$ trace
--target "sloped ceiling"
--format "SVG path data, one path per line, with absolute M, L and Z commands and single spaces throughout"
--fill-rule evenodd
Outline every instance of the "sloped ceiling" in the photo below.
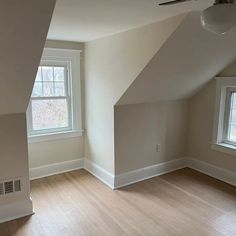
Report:
M 189 98 L 194 95 L 197 91 L 229 64 L 236 56 L 236 48 L 235 44 L 236 40 L 236 29 L 224 35 L 217 35 L 206 31 L 200 26 L 199 13 L 195 12 L 189 14 L 182 23 L 166 42 L 127 90 L 118 102 L 117 105 L 151 102 L 165 100 L 175 100 Z
M 18 1 L 14 0 L 4 0 L 0 2 L 0 85 L 0 115 L 14 113 L 22 113 L 26 111 L 34 82 L 37 69 L 46 38 L 55 3 L 55 0 L 22 0 Z
M 117 33 L 165 19 L 184 13 L 191 11 L 198 11 L 206 8 L 213 4 L 214 0 L 206 0 L 190 1 L 170 6 L 161 7 L 157 4 L 166 0 L 57 0 L 55 10 L 49 32 L 48 38 L 51 39 L 86 42 Z

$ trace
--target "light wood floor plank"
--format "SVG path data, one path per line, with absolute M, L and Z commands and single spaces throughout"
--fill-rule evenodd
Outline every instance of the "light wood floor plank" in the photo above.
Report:
M 236 235 L 236 188 L 232 186 L 190 169 L 186 168 L 162 176 L 153 178 L 136 184 L 131 185 L 115 191 L 110 189 L 86 171 L 82 170 L 67 173 L 37 180 L 31 182 L 31 190 L 36 214 L 32 217 L 28 217 L 0 224 L 0 236 L 129 236 L 217 236 Z

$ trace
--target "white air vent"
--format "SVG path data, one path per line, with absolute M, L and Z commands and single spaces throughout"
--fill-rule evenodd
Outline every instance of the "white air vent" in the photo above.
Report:
M 0 196 L 2 195 L 6 195 L 11 193 L 20 192 L 21 190 L 21 180 L 19 179 L 12 179 L 14 180 L 9 180 L 1 181 L 0 184 Z

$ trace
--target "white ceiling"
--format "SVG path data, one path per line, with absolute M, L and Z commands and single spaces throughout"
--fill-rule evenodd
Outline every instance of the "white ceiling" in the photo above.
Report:
M 174 16 L 184 12 L 201 10 L 211 5 L 215 1 L 211 0 L 195 0 L 171 6 L 159 7 L 158 2 L 164 2 L 167 0 L 57 0 L 57 1 L 48 35 L 48 39 L 75 41 L 86 42 L 130 29 Z

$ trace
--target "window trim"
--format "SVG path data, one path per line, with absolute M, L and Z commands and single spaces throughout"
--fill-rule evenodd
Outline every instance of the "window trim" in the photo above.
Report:
M 51 141 L 65 139 L 79 137 L 83 136 L 83 134 L 84 130 L 80 130 L 76 131 L 60 132 L 55 133 L 45 134 L 32 136 L 28 137 L 28 143 L 37 143 Z
M 67 87 L 68 92 L 68 96 L 71 100 L 71 105 L 69 109 L 71 109 L 70 114 L 71 112 L 71 125 L 69 129 L 67 128 L 63 130 L 63 128 L 58 130 L 54 129 L 50 130 L 53 132 L 35 132 L 31 133 L 30 130 L 29 122 L 32 122 L 30 115 L 28 110 L 27 113 L 28 140 L 29 143 L 40 142 L 51 140 L 67 138 L 82 136 L 83 131 L 82 127 L 81 100 L 81 91 L 80 68 L 80 58 L 81 50 L 62 49 L 52 48 L 45 48 L 43 52 L 41 60 L 40 65 L 46 65 L 48 64 L 57 66 L 66 66 L 68 70 L 67 72 L 68 88 Z M 31 97 L 30 100 L 31 103 Z
M 227 140 L 226 136 L 227 134 L 226 130 L 228 129 L 228 122 L 230 111 L 229 112 L 230 107 L 230 103 L 229 94 L 230 91 L 236 91 L 236 77 L 216 77 L 216 92 L 215 113 L 214 119 L 213 134 L 213 139 L 212 146 L 211 144 L 212 149 L 226 153 L 232 155 L 236 155 L 236 143 L 231 143 Z

